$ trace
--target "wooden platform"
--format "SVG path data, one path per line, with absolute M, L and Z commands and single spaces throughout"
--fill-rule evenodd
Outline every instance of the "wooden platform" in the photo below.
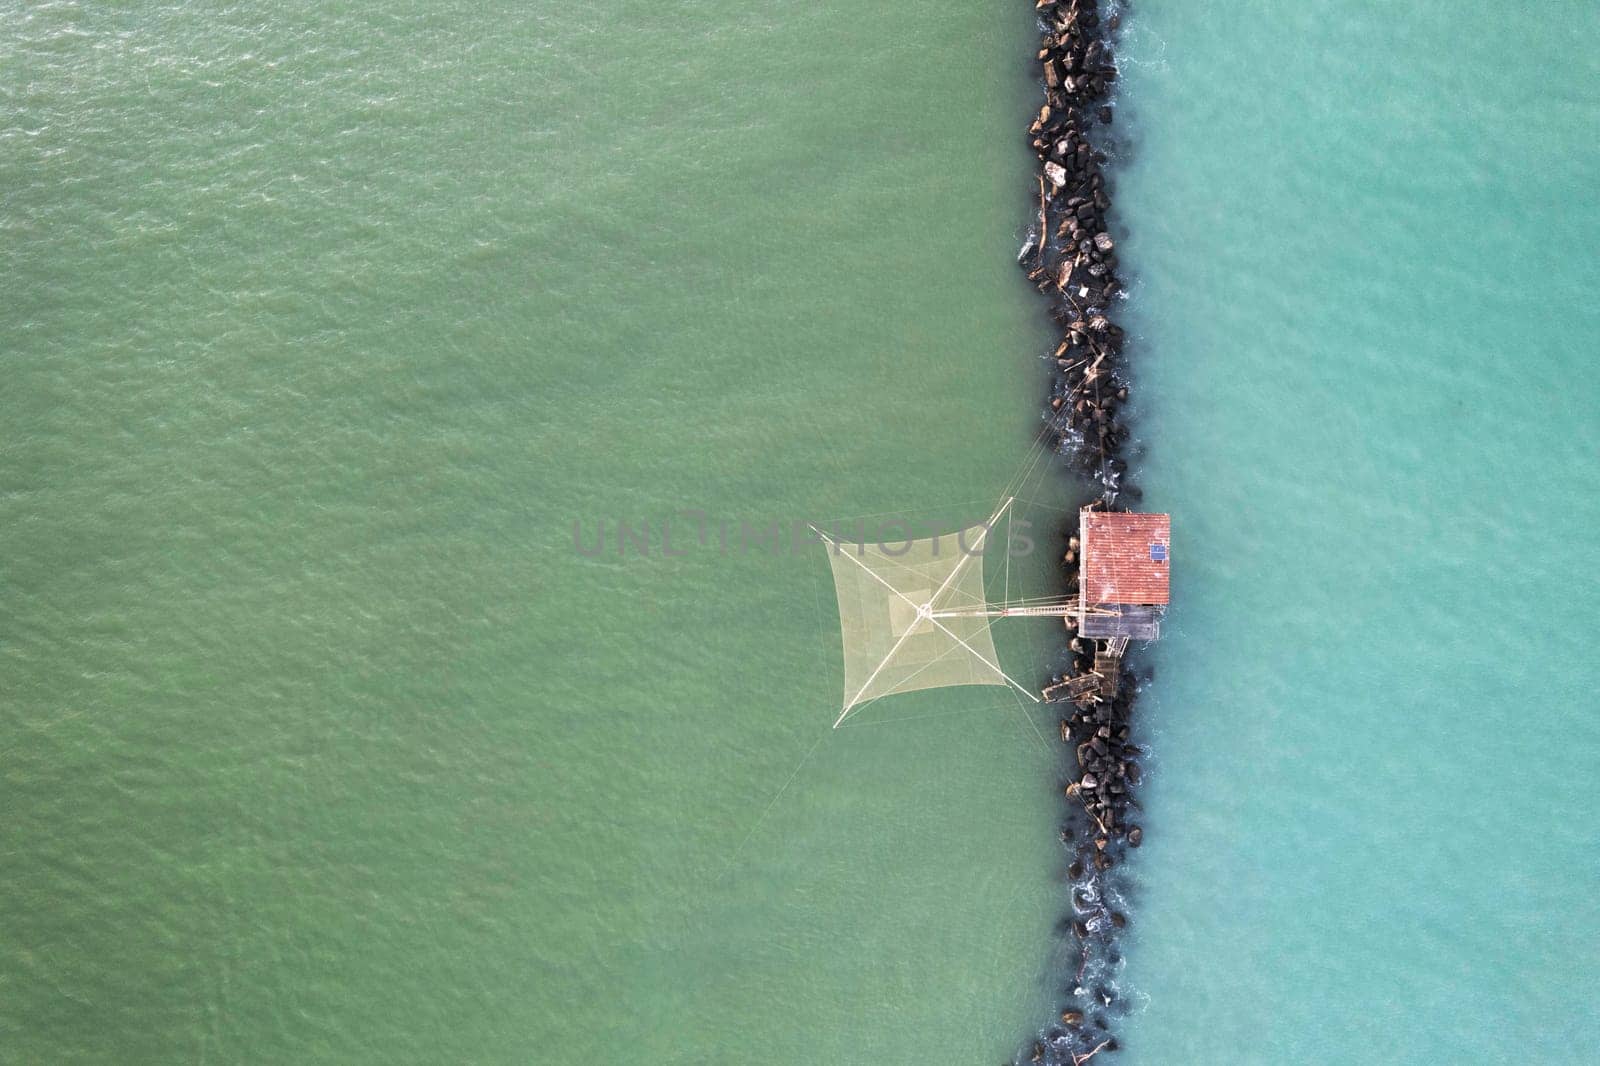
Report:
M 1120 680 L 1120 668 L 1122 655 L 1125 650 L 1127 642 L 1126 637 L 1107 642 L 1108 646 L 1097 649 L 1094 662 L 1094 673 L 1100 677 L 1099 693 L 1102 699 L 1110 699 L 1114 697 Z
M 1097 605 L 1083 615 L 1078 629 L 1081 636 L 1099 639 L 1119 638 L 1152 641 L 1159 638 L 1159 624 L 1163 611 L 1163 607 L 1143 605 Z
M 1120 663 L 1128 643 L 1127 638 L 1116 638 L 1097 645 L 1093 670 L 1046 687 L 1041 691 L 1045 702 L 1052 703 L 1069 701 L 1083 707 L 1114 698 L 1120 678 Z
M 1088 673 L 1073 677 L 1047 687 L 1042 690 L 1042 695 L 1045 701 L 1051 703 L 1071 701 L 1076 703 L 1082 701 L 1087 697 L 1097 694 L 1100 688 L 1101 680 L 1098 674 Z

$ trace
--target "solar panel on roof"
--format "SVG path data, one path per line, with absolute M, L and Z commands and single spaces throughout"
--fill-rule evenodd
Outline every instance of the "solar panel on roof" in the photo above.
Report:
M 1157 542 L 1151 544 L 1149 549 L 1150 559 L 1156 562 L 1165 562 L 1167 559 L 1167 544 Z

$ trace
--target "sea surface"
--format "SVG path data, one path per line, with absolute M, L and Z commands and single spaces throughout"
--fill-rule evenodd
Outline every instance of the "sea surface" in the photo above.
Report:
M 0 348 L 6 363 L 0 398 L 0 1061 L 23 1063 L 449 1063 L 1001 1061 L 1050 1013 L 1049 950 L 1061 904 L 1052 716 L 1027 716 L 1001 688 L 934 692 L 832 733 L 842 697 L 838 632 L 823 549 L 738 551 L 737 526 L 932 509 L 982 520 L 1019 467 L 1035 434 L 1047 323 L 1013 266 L 1030 178 L 1020 119 L 1033 104 L 1031 16 L 1008 5 L 537 3 L 6 4 L 0 44 Z M 732 549 L 680 522 L 663 557 L 661 524 L 687 509 L 733 525 Z M 654 529 L 649 557 L 614 546 L 620 521 Z M 1007 645 L 1008 666 L 1030 669 L 1025 632 Z
M 1124 1031 L 1127 1063 L 1592 1063 L 1600 1060 L 1593 1005 L 1600 996 L 1600 658 L 1595 651 L 1600 474 L 1600 6 L 1576 3 L 1518 6 L 1462 0 L 1404 5 L 1139 0 L 1123 42 L 1119 126 L 1127 141 L 1116 199 L 1137 284 L 1124 316 L 1136 339 L 1147 504 L 1173 513 L 1174 605 L 1140 709 L 1155 763 L 1141 797 L 1151 829 L 1133 872 L 1139 884 L 1123 982 L 1137 991 Z
M 0 1063 L 1002 1063 L 1061 1008 L 1065 905 L 1056 716 L 993 688 L 924 692 L 873 705 L 835 732 L 842 665 L 823 549 L 740 545 L 737 529 L 887 512 L 979 520 L 1028 459 L 1052 328 L 1013 263 L 1030 214 L 1031 4 L 435 3 L 0 4 L 0 762 Z M 1427 4 L 1401 9 L 1144 0 L 1126 15 L 1116 174 L 1146 507 L 1174 513 L 1175 606 L 1140 706 L 1151 761 L 1122 974 L 1124 1062 L 1592 1062 L 1600 935 L 1594 579 L 1600 498 L 1596 286 L 1600 17 L 1590 5 Z M 1025 493 L 1039 548 L 1005 575 L 1011 591 L 1048 592 L 1055 526 L 1083 489 L 1045 473 Z M 1020 622 L 996 635 L 1005 666 L 1037 681 L 1052 667 L 1050 622 Z

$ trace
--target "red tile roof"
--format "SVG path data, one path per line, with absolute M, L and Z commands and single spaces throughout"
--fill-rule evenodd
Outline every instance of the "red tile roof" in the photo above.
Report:
M 1169 600 L 1169 580 L 1170 516 L 1165 514 L 1129 514 L 1085 510 L 1080 513 L 1081 570 L 1080 586 L 1086 602 L 1092 604 L 1167 604 Z

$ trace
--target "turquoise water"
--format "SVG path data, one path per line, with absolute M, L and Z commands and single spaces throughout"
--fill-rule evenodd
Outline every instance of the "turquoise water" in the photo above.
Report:
M 1139 4 L 1124 44 L 1120 126 L 1132 138 L 1117 201 L 1139 282 L 1126 317 L 1138 337 L 1147 501 L 1174 512 L 1176 610 L 1152 659 L 1158 676 L 1141 706 L 1156 762 L 1142 796 L 1152 833 L 1137 862 L 1138 898 L 1124 981 L 1138 992 L 1125 1062 L 1594 1062 L 1600 1055 L 1591 1015 L 1600 986 L 1600 799 L 1593 586 L 1600 515 L 1600 367 L 1596 366 L 1600 159 L 1600 12 L 1588 5 L 1429 4 L 1358 12 L 1343 4 L 1211 4 L 1153 0 Z
M 1030 5 L 628 3 L 596 11 L 555 4 L 8 5 L 0 59 L 0 255 L 4 269 L 0 593 L 0 1062 L 580 1062 L 1002 1062 L 1058 1010 L 1063 889 L 1055 718 L 991 689 L 921 693 L 833 734 L 840 665 L 820 555 L 581 556 L 572 524 L 663 522 L 684 507 L 754 524 L 894 510 L 984 514 L 1032 438 L 1049 325 L 1011 262 L 1029 215 Z M 1145 0 L 1127 18 L 1118 180 L 1147 505 L 1175 514 L 1177 603 L 1141 707 L 1151 761 L 1125 971 L 1124 1062 L 1588 1061 L 1598 958 L 1588 586 L 1595 561 L 1595 91 L 1600 22 L 1575 4 L 1514 23 L 1486 4 L 1426 5 L 1393 12 Z M 1008 667 L 1042 671 L 1051 628 L 1000 635 Z M 1038 520 L 1072 491 L 1047 481 Z M 1043 584 L 1044 551 L 1013 574 Z

